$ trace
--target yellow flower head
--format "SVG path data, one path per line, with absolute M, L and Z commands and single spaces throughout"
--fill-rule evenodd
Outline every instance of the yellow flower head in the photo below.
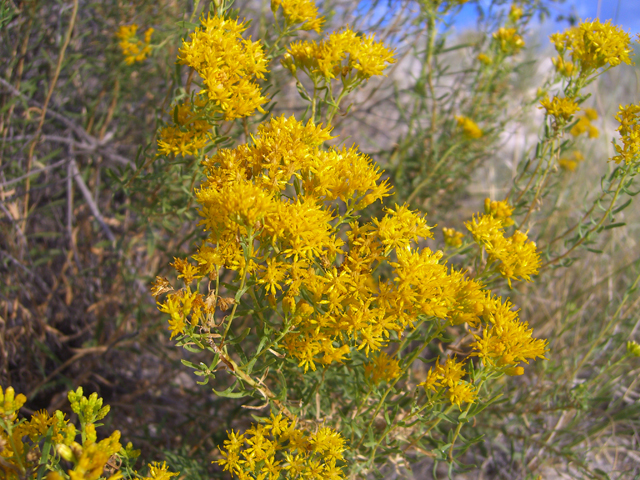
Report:
M 521 362 L 528 363 L 529 360 L 537 358 L 545 358 L 544 355 L 547 351 L 547 341 L 532 338 L 532 331 L 526 322 L 519 321 L 518 311 L 514 311 L 511 304 L 508 300 L 503 302 L 501 298 L 496 297 L 492 300 L 495 305 L 484 314 L 486 325 L 479 336 L 474 334 L 476 340 L 472 345 L 475 351 L 474 355 L 479 356 L 486 365 L 497 367 L 515 367 Z
M 483 132 L 473 120 L 467 117 L 463 116 L 455 116 L 456 121 L 458 126 L 462 129 L 464 136 L 470 139 L 477 139 L 483 137 Z
M 540 259 L 534 242 L 530 241 L 525 233 L 516 230 L 511 237 L 505 237 L 503 220 L 486 214 L 465 224 L 478 244 L 484 247 L 488 255 L 488 262 L 499 262 L 496 267 L 499 273 L 511 284 L 511 280 L 521 280 L 531 281 L 531 275 L 537 274 L 540 264 Z
M 491 215 L 493 217 L 502 221 L 502 226 L 506 228 L 514 224 L 512 217 L 513 213 L 513 207 L 509 205 L 507 201 L 493 201 L 492 202 L 490 198 L 486 198 L 484 204 L 485 214 Z
M 483 53 L 482 53 L 477 56 L 478 61 L 485 65 L 491 65 L 493 62 L 493 60 L 487 55 Z
M 380 352 L 373 360 L 372 362 L 365 365 L 365 376 L 370 379 L 373 384 L 377 384 L 383 381 L 388 382 L 400 376 L 402 372 L 397 359 L 393 357 L 389 357 L 385 352 Z
M 178 63 L 192 67 L 202 77 L 205 88 L 201 93 L 218 107 L 227 121 L 252 115 L 256 109 L 264 113 L 261 105 L 267 102 L 255 79 L 265 79 L 264 75 L 267 71 L 267 61 L 261 43 L 243 39 L 241 34 L 246 30 L 247 24 L 217 16 L 202 16 L 201 21 L 202 27 L 198 28 L 192 33 L 190 41 L 184 41 L 179 51 Z
M 446 245 L 450 247 L 457 248 L 461 246 L 463 242 L 464 233 L 454 230 L 456 229 L 443 227 L 443 231 L 444 241 Z
M 546 115 L 554 116 L 559 123 L 565 123 L 569 121 L 575 112 L 579 111 L 581 109 L 574 100 L 570 98 L 561 98 L 554 96 L 551 101 L 547 95 L 540 103 L 542 105 L 538 108 L 544 108 L 546 112 Z
M 142 480 L 170 480 L 171 477 L 178 476 L 180 472 L 170 472 L 165 462 L 160 463 L 158 462 L 152 462 L 149 466 L 149 475 L 143 478 Z
M 0 385 L 0 416 L 7 418 L 10 420 L 17 418 L 17 412 L 26 402 L 26 397 L 22 394 L 15 395 L 15 391 L 13 387 L 7 387 L 4 392 Z
M 575 171 L 579 163 L 584 160 L 584 156 L 580 151 L 575 151 L 568 157 L 563 157 L 558 160 L 559 166 L 563 169 L 571 172 Z
M 557 72 L 561 75 L 565 77 L 571 77 L 576 70 L 575 64 L 570 61 L 565 59 L 560 55 L 553 58 L 552 62 L 555 67 Z
M 498 31 L 493 33 L 493 38 L 498 44 L 502 52 L 508 55 L 512 55 L 518 53 L 525 45 L 523 38 L 518 34 L 516 28 L 509 28 L 501 27 Z
M 355 78 L 359 80 L 366 80 L 375 75 L 381 75 L 388 64 L 394 64 L 393 51 L 380 42 L 375 42 L 374 35 L 362 36 L 355 33 L 347 26 L 344 31 L 331 33 L 328 38 L 320 43 L 305 41 L 294 42 L 288 48 L 282 63 L 287 68 L 294 73 L 300 68 L 312 77 L 320 76 L 327 80 L 335 78 L 339 76 L 343 78 Z
M 633 341 L 628 341 L 626 345 L 627 353 L 632 356 L 636 357 L 640 357 L 640 346 L 637 342 Z
M 119 45 L 123 55 L 125 56 L 125 62 L 130 65 L 136 62 L 140 62 L 147 58 L 151 51 L 150 42 L 154 29 L 150 28 L 146 30 L 143 41 L 139 40 L 136 35 L 136 34 L 139 25 L 134 24 L 127 26 L 121 26 L 115 36 L 120 40 Z
M 638 156 L 640 152 L 640 105 L 628 105 L 624 106 L 620 105 L 619 110 L 615 118 L 620 124 L 617 130 L 620 133 L 622 146 L 614 142 L 614 146 L 618 154 L 611 159 L 617 163 L 623 161 L 628 164 L 638 161 Z
M 516 22 L 523 16 L 524 12 L 522 8 L 516 4 L 515 3 L 511 5 L 509 13 L 509 18 L 512 22 Z
M 566 54 L 570 56 L 572 62 L 577 65 L 581 75 L 589 75 L 594 71 L 608 65 L 612 67 L 622 63 L 631 64 L 630 53 L 633 51 L 631 47 L 631 37 L 619 27 L 611 25 L 609 20 L 604 24 L 597 20 L 591 21 L 586 21 L 561 33 L 552 34 L 550 38 L 562 58 Z
M 391 208 L 385 208 L 386 214 L 381 220 L 375 219 L 373 223 L 377 228 L 377 233 L 383 245 L 389 250 L 395 248 L 400 248 L 407 247 L 411 241 L 416 241 L 420 238 L 433 238 L 431 231 L 432 227 L 427 226 L 425 215 L 420 215 L 416 212 L 409 209 L 407 205 L 400 206 L 396 205 L 395 210 Z
M 232 431 L 219 450 L 223 458 L 211 463 L 216 463 L 240 478 L 277 479 L 283 474 L 290 478 L 323 478 L 339 480 L 344 478 L 342 469 L 335 464 L 344 460 L 345 440 L 339 433 L 328 427 L 320 427 L 316 433 L 312 433 L 302 427 L 297 427 L 297 417 L 291 423 L 280 414 L 274 418 L 273 413 L 265 425 L 253 425 L 241 435 Z
M 158 148 L 160 154 L 168 155 L 172 154 L 185 156 L 190 155 L 195 155 L 211 141 L 213 137 L 211 130 L 212 126 L 209 122 L 201 118 L 206 106 L 206 99 L 200 96 L 196 96 L 193 103 L 189 100 L 174 106 L 171 112 L 173 124 L 164 127 L 159 131 Z
M 271 0 L 271 9 L 275 16 L 278 9 L 282 8 L 287 24 L 291 26 L 298 24 L 303 24 L 299 27 L 303 30 L 314 30 L 320 34 L 324 21 L 324 17 L 318 17 L 318 10 L 313 0 Z

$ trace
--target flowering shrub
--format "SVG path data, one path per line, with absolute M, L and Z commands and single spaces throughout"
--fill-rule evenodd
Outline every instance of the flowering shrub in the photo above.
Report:
M 564 379 L 554 330 L 533 324 L 536 292 L 587 251 L 598 252 L 607 231 L 624 226 L 620 213 L 632 202 L 640 152 L 640 105 L 619 106 L 614 152 L 598 191 L 585 197 L 586 206 L 558 219 L 555 213 L 567 202 L 564 188 L 578 178 L 587 161 L 587 144 L 602 133 L 595 124 L 600 112 L 589 106 L 589 85 L 611 68 L 631 63 L 632 37 L 608 22 L 586 21 L 550 37 L 557 51 L 548 79 L 516 109 L 506 109 L 511 79 L 527 66 L 522 60 L 528 24 L 538 10 L 528 1 L 490 12 L 484 30 L 449 41 L 447 28 L 466 0 L 416 2 L 410 26 L 416 34 L 413 53 L 385 32 L 369 33 L 353 25 L 339 25 L 310 0 L 272 0 L 269 27 L 225 0 L 198 3 L 176 28 L 149 28 L 140 40 L 135 23 L 110 33 L 119 69 L 133 79 L 163 52 L 173 52 L 162 102 L 146 91 L 162 119 L 152 145 L 110 179 L 140 217 L 149 216 L 148 236 L 153 237 L 163 215 L 174 220 L 163 225 L 162 254 L 153 258 L 151 271 L 170 262 L 171 274 L 157 276 L 151 289 L 170 341 L 185 349 L 182 361 L 215 396 L 216 426 L 203 423 L 208 436 L 191 450 L 162 452 L 170 463 L 147 463 L 142 474 L 133 470 L 139 452 L 121 445 L 119 431 L 99 436 L 100 423 L 110 410 L 95 393 L 85 398 L 81 389 L 67 393 L 73 418 L 56 407 L 21 418 L 17 414 L 27 399 L 9 387 L 0 392 L 0 470 L 8 479 L 162 479 L 190 477 L 187 461 L 197 449 L 208 460 L 202 470 L 243 479 L 333 479 L 384 476 L 393 468 L 401 474 L 426 457 L 434 468 L 445 462 L 451 476 L 475 458 L 475 444 L 497 431 L 506 438 L 530 439 L 512 424 L 546 425 L 539 412 L 563 411 L 554 431 L 533 437 L 537 452 L 525 445 L 516 464 L 522 477 L 536 471 L 536 462 L 564 430 L 567 412 L 589 412 L 589 392 L 640 354 L 637 342 L 616 337 L 618 320 L 631 318 L 623 308 L 640 280 L 626 283 L 617 308 L 577 360 L 571 378 Z M 408 87 L 393 84 L 399 133 L 390 147 L 348 143 L 350 120 L 387 75 L 404 80 L 407 57 L 419 66 Z M 507 124 L 535 111 L 543 119 L 534 148 L 515 154 L 508 187 L 491 188 L 489 197 L 465 199 L 465 187 L 479 168 L 496 156 Z M 106 125 L 97 140 L 63 116 L 63 123 L 84 139 L 80 151 L 108 155 Z M 605 367 L 578 386 L 595 350 L 618 346 Z M 72 166 L 67 181 L 76 180 L 105 233 L 120 220 L 104 221 Z M 79 256 L 72 249 L 46 303 L 67 282 L 65 271 Z M 302 105 L 280 107 L 282 85 L 298 92 Z M 631 385 L 623 395 L 616 389 L 603 418 L 630 398 Z M 108 352 L 120 339 L 99 348 L 85 347 L 77 355 Z M 557 316 L 571 319 L 580 301 L 565 304 Z M 447 207 L 464 201 L 464 220 L 448 214 Z M 131 344 L 136 349 L 159 331 L 147 325 L 148 336 Z M 178 379 L 185 396 L 194 395 L 185 377 Z M 118 76 L 111 110 L 105 114 L 107 125 L 118 99 Z M 67 193 L 69 219 L 73 212 L 73 184 Z M 34 392 L 51 389 L 49 376 Z M 181 412 L 198 410 L 190 402 Z M 578 324 L 573 344 L 580 344 Z

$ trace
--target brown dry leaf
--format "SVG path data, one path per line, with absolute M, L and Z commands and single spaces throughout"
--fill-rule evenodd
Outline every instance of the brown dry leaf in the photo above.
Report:
M 229 309 L 235 302 L 234 298 L 230 297 L 219 297 L 218 299 L 218 303 L 220 307 L 221 310 L 225 311 Z
M 174 289 L 171 285 L 166 277 L 157 276 L 151 287 L 151 292 L 154 297 L 157 297 L 162 294 L 174 290 Z

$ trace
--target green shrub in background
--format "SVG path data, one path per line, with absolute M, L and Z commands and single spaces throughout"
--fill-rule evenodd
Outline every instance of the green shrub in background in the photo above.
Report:
M 511 119 L 500 110 L 528 22 L 540 6 L 524 2 L 495 15 L 494 31 L 478 41 L 451 46 L 441 28 L 458 13 L 461 2 L 416 2 L 415 29 L 425 29 L 426 47 L 414 54 L 422 68 L 410 94 L 396 90 L 401 121 L 410 127 L 389 155 L 389 178 L 355 146 L 342 145 L 335 123 L 343 124 L 357 105 L 357 91 L 396 60 L 392 47 L 343 25 L 319 40 L 293 40 L 303 30 L 320 32 L 323 22 L 313 2 L 271 2 L 278 29 L 260 32 L 260 40 L 247 40 L 242 11 L 218 1 L 192 10 L 191 21 L 200 13 L 201 23 L 181 22 L 178 29 L 193 28 L 178 51 L 173 87 L 160 110 L 167 111 L 158 133 L 157 149 L 140 150 L 135 165 L 107 176 L 141 224 L 148 218 L 146 242 L 161 234 L 171 242 L 155 257 L 153 247 L 146 250 L 155 269 L 167 255 L 177 273 L 177 280 L 158 276 L 152 290 L 161 311 L 168 313 L 171 338 L 185 348 L 183 361 L 221 400 L 215 402 L 217 419 L 226 422 L 228 438 L 215 427 L 218 448 L 191 465 L 187 453 L 166 452 L 166 457 L 185 476 L 199 478 L 210 461 L 240 478 L 352 478 L 407 473 L 425 457 L 436 477 L 443 463 L 451 476 L 486 461 L 502 466 L 505 479 L 534 474 L 545 456 L 562 461 L 575 474 L 601 475 L 580 452 L 581 445 L 607 426 L 591 425 L 583 436 L 567 440 L 562 433 L 568 421 L 582 426 L 605 403 L 620 421 L 634 417 L 624 400 L 633 385 L 625 384 L 629 358 L 636 351 L 615 335 L 629 330 L 629 300 L 633 300 L 638 277 L 621 281 L 622 295 L 602 327 L 573 362 L 574 377 L 597 351 L 616 341 L 618 348 L 579 389 L 564 381 L 552 344 L 535 338 L 508 298 L 526 305 L 533 290 L 523 281 L 554 283 L 571 266 L 582 246 L 598 252 L 599 241 L 609 230 L 624 226 L 617 218 L 630 203 L 638 164 L 638 106 L 621 107 L 617 116 L 620 136 L 613 159 L 617 164 L 601 181 L 602 191 L 582 212 L 560 209 L 566 195 L 566 171 L 577 166 L 575 141 L 587 130 L 593 136 L 594 113 L 584 107 L 585 116 L 575 115 L 590 96 L 584 92 L 604 71 L 631 60 L 631 36 L 607 23 L 585 22 L 551 38 L 558 51 L 553 76 L 543 83 L 536 98 L 522 106 L 545 115 L 537 145 L 520 162 L 511 189 L 503 197 L 484 200 L 484 211 L 464 220 L 470 235 L 444 227 L 444 245 L 423 245 L 434 236 L 423 215 L 413 208 L 457 204 L 461 186 L 494 154 L 501 132 Z M 45 418 L 46 426 L 20 448 L 16 442 L 2 452 L 18 476 L 41 476 L 48 471 L 83 479 L 122 475 L 134 479 L 132 447 L 122 449 L 116 440 L 99 442 L 80 413 L 82 445 L 50 435 L 65 421 L 62 413 Z M 142 65 L 153 57 L 157 23 L 139 35 L 131 23 L 112 30 L 124 69 Z M 307 108 L 294 115 L 268 116 L 276 111 L 274 87 L 291 76 Z M 557 408 L 564 412 L 547 436 L 526 435 L 532 424 L 526 417 Z M 554 379 L 538 385 L 536 399 L 523 397 L 531 388 L 520 381 L 535 373 L 521 365 L 546 354 L 550 360 L 535 368 Z M 451 85 L 441 60 L 453 50 L 472 52 L 468 68 L 454 74 Z M 489 451 L 508 442 L 487 438 L 494 430 L 523 442 L 508 461 Z M 3 427 L 7 438 L 25 436 L 13 413 L 20 407 L 11 404 Z M 132 265 L 124 233 L 116 254 L 121 267 Z M 150 464 L 149 479 L 173 476 L 164 464 Z M 91 211 L 108 239 L 111 230 L 96 210 Z M 205 232 L 193 230 L 194 210 Z M 563 305 L 576 315 L 575 302 Z M 538 218 L 552 219 L 538 227 Z M 629 390 L 620 398 L 620 384 Z

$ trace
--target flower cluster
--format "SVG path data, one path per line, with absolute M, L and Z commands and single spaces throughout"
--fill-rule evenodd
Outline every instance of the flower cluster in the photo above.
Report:
M 443 227 L 443 234 L 445 245 L 450 247 L 457 248 L 461 246 L 463 242 L 464 233 L 457 231 L 452 228 Z
M 279 414 L 275 416 L 271 413 L 271 418 L 263 424 L 254 425 L 241 435 L 234 432 L 229 433 L 220 452 L 223 458 L 216 462 L 241 479 L 278 479 L 283 472 L 289 479 L 319 479 L 336 480 L 344 478 L 342 470 L 338 463 L 344 461 L 345 441 L 339 433 L 329 427 L 321 427 L 314 434 L 297 425 L 297 420 L 291 421 Z
M 610 20 L 603 24 L 597 19 L 593 21 L 586 21 L 561 33 L 556 33 L 549 37 L 560 55 L 553 61 L 558 72 L 565 76 L 569 77 L 578 72 L 581 76 L 586 77 L 595 71 L 608 65 L 612 67 L 622 63 L 631 64 L 630 53 L 632 54 L 631 37 L 619 27 L 610 24 Z
M 375 42 L 374 35 L 362 36 L 357 34 L 347 27 L 343 31 L 330 34 L 327 39 L 318 43 L 314 41 L 300 41 L 292 43 L 288 48 L 282 64 L 295 75 L 298 70 L 302 70 L 312 78 L 320 77 L 327 81 L 339 77 L 344 81 L 355 82 L 366 80 L 375 75 L 381 75 L 388 64 L 394 63 L 393 50 L 389 49 L 381 42 Z
M 544 108 L 547 115 L 555 117 L 556 121 L 560 124 L 565 124 L 570 120 L 574 113 L 581 109 L 574 99 L 564 97 L 562 98 L 555 96 L 550 100 L 547 95 L 540 103 L 542 105 L 538 108 Z
M 640 105 L 633 105 L 620 106 L 616 118 L 620 125 L 617 130 L 620 133 L 622 145 L 614 144 L 615 149 L 618 154 L 611 159 L 617 163 L 624 161 L 627 165 L 637 161 L 640 150 Z
M 313 0 L 271 0 L 271 9 L 275 17 L 278 8 L 282 8 L 284 17 L 286 21 L 286 25 L 290 27 L 301 24 L 299 28 L 303 30 L 314 30 L 320 34 L 324 21 L 324 17 L 318 17 L 318 10 Z
M 466 373 L 463 362 L 457 362 L 455 358 L 447 358 L 444 364 L 440 364 L 438 359 L 435 366 L 430 368 L 426 380 L 418 385 L 424 387 L 425 391 L 430 392 L 436 392 L 443 391 L 447 396 L 451 403 L 457 405 L 460 409 L 462 403 L 473 403 L 477 397 L 477 389 L 470 383 L 462 379 Z
M 136 33 L 139 26 L 135 24 L 127 26 L 121 26 L 115 36 L 120 40 L 119 45 L 123 55 L 125 56 L 125 61 L 127 65 L 132 65 L 133 63 L 140 62 L 146 59 L 151 52 L 150 42 L 154 29 L 152 28 L 147 29 L 144 35 L 144 40 L 138 40 Z
M 184 41 L 179 51 L 178 62 L 194 69 L 202 78 L 205 88 L 200 93 L 217 106 L 224 115 L 226 121 L 252 115 L 256 109 L 264 113 L 261 107 L 267 100 L 263 95 L 255 79 L 264 79 L 267 72 L 267 61 L 261 43 L 243 39 L 242 34 L 247 28 L 247 24 L 217 16 L 208 16 L 201 19 L 202 27 L 192 32 L 190 41 Z
M 583 133 L 587 133 L 589 138 L 597 138 L 599 134 L 598 128 L 593 125 L 592 121 L 596 120 L 599 117 L 595 109 L 589 108 L 584 108 L 584 113 L 570 130 L 571 135 L 577 137 L 583 134 Z
M 211 131 L 216 122 L 222 119 L 228 121 L 252 115 L 256 109 L 264 113 L 261 106 L 268 101 L 262 94 L 256 79 L 265 79 L 264 75 L 267 71 L 267 61 L 261 43 L 243 39 L 241 34 L 246 30 L 247 24 L 217 16 L 202 16 L 201 21 L 202 26 L 193 32 L 189 41 L 184 41 L 179 52 L 178 63 L 191 67 L 201 76 L 204 86 L 201 90 L 185 101 L 173 106 L 172 113 L 173 124 L 163 127 L 159 133 L 158 147 L 161 154 L 194 155 L 204 147 L 213 138 Z
M 212 126 L 207 120 L 202 118 L 203 113 L 207 104 L 206 99 L 200 96 L 196 96 L 193 103 L 189 100 L 175 106 L 173 114 L 174 124 L 165 127 L 159 132 L 158 149 L 161 154 L 168 155 L 172 154 L 185 156 L 188 155 L 194 155 L 200 150 L 206 146 L 213 137 L 211 130 Z
M 373 358 L 372 362 L 366 364 L 364 368 L 365 375 L 374 385 L 384 381 L 388 382 L 400 376 L 402 372 L 402 370 L 397 359 L 393 357 L 389 357 L 385 352 L 381 352 Z
M 517 365 L 522 362 L 528 363 L 528 359 L 543 358 L 547 350 L 547 341 L 532 338 L 532 331 L 526 322 L 521 322 L 518 317 L 518 311 L 514 310 L 509 300 L 503 302 L 501 298 L 495 297 L 487 300 L 484 305 L 483 318 L 486 318 L 486 326 L 482 329 L 481 334 L 474 334 L 475 341 L 472 345 L 477 356 L 487 365 L 499 368 L 505 367 L 505 373 L 516 375 L 523 374 L 523 369 Z
M 513 55 L 519 52 L 525 45 L 524 39 L 518 34 L 517 28 L 508 28 L 502 27 L 493 33 L 493 38 L 497 43 L 502 52 L 507 55 Z
M 116 430 L 109 436 L 98 441 L 96 429 L 96 422 L 104 418 L 109 411 L 109 406 L 103 406 L 103 401 L 95 393 L 88 397 L 83 396 L 82 388 L 69 392 L 68 397 L 73 412 L 79 416 L 80 430 L 65 417 L 64 413 L 58 410 L 51 415 L 45 410 L 37 411 L 27 420 L 17 421 L 17 412 L 27 400 L 23 394 L 15 395 L 14 388 L 8 387 L 5 391 L 0 387 L 0 475 L 7 480 L 16 480 L 24 478 L 34 478 L 27 472 L 34 472 L 43 465 L 47 465 L 47 480 L 96 480 L 100 479 L 117 480 L 126 478 L 122 470 L 114 471 L 112 465 L 121 464 L 123 460 L 135 459 L 139 454 L 130 443 L 124 448 L 120 443 L 120 432 Z M 165 465 L 153 464 L 150 468 L 150 476 L 145 480 L 166 480 L 179 474 L 170 472 Z M 64 475 L 59 458 L 72 463 L 72 467 Z M 49 451 L 39 450 L 50 442 L 55 446 L 56 455 L 51 455 Z M 81 434 L 81 443 L 76 441 L 77 434 Z M 111 471 L 105 478 L 105 471 Z M 136 473 L 134 478 L 142 478 Z
M 584 156 L 581 152 L 576 150 L 572 152 L 570 156 L 561 157 L 558 161 L 558 165 L 564 170 L 571 171 L 571 172 L 575 171 L 579 163 L 584 162 Z
M 488 202 L 489 213 L 476 217 L 471 221 L 465 223 L 466 227 L 472 234 L 475 241 L 485 249 L 488 255 L 488 264 L 498 261 L 497 270 L 511 285 L 511 281 L 520 279 L 531 281 L 530 276 L 538 273 L 540 262 L 535 243 L 529 240 L 525 233 L 516 230 L 511 237 L 505 237 L 504 228 L 511 223 L 509 207 L 498 202 L 496 209 L 492 209 L 492 202 Z
M 469 139 L 477 139 L 482 137 L 484 133 L 475 122 L 471 119 L 467 117 L 463 116 L 455 116 L 458 127 L 460 127 L 465 137 Z

